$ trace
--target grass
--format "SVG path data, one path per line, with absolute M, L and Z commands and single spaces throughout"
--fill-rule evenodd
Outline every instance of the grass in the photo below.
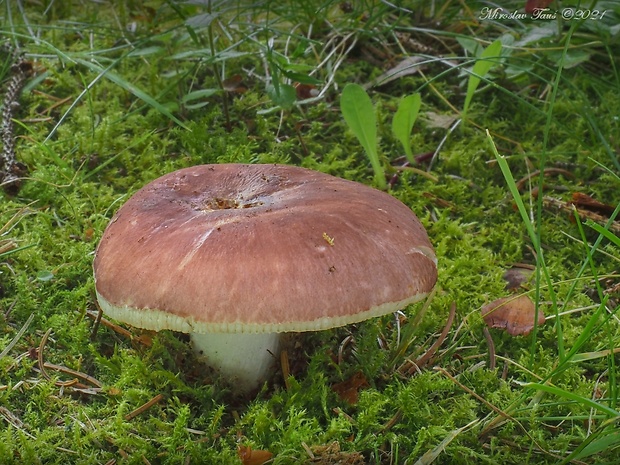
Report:
M 205 5 L 158 1 L 108 4 L 53 2 L 46 7 L 0 2 L 0 29 L 12 45 L 19 44 L 36 70 L 24 89 L 16 115 L 17 157 L 30 171 L 17 194 L 2 197 L 0 222 L 0 464 L 35 463 L 243 463 L 239 447 L 273 454 L 271 463 L 370 463 L 374 464 L 459 463 L 614 463 L 619 448 L 617 368 L 620 334 L 618 311 L 618 238 L 610 221 L 619 214 L 619 137 L 618 6 L 602 0 L 595 7 L 607 12 L 603 20 L 563 21 L 480 20 L 481 3 L 451 1 L 409 6 L 412 13 L 378 1 L 213 2 Z M 295 164 L 387 189 L 416 212 L 428 230 L 439 259 L 439 283 L 433 299 L 394 316 L 304 337 L 298 351 L 290 353 L 290 378 L 277 375 L 253 400 L 235 400 L 220 382 L 205 377 L 182 335 L 94 325 L 92 254 L 112 214 L 135 190 L 160 175 L 189 165 L 228 162 Z M 517 291 L 529 294 L 549 319 L 527 336 L 515 337 L 486 327 L 479 313 L 481 305 L 509 294 L 502 274 L 516 263 L 532 265 L 535 275 Z M 411 54 L 424 57 L 421 67 L 368 90 L 376 117 L 378 157 L 372 164 L 339 108 L 345 84 L 367 85 Z M 598 223 L 551 207 L 546 198 L 567 201 L 576 192 L 589 195 L 613 208 L 610 218 Z M 392 122 L 403 97 L 418 93 L 421 103 L 413 132 L 392 134 Z M 476 59 L 500 39 L 501 59 L 495 62 Z M 358 396 L 342 396 L 335 387 L 343 382 Z M 11 75 L 7 63 L 0 68 L 3 90 Z M 409 138 L 414 164 L 402 143 Z M 523 2 L 514 2 L 506 10 L 523 9 Z M 452 303 L 456 309 L 453 323 L 448 325 Z M 77 376 L 82 386 L 65 385 Z

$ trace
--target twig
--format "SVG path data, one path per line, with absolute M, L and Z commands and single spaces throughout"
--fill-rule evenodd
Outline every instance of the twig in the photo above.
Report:
M 126 421 L 128 421 L 134 418 L 147 410 L 164 399 L 164 397 L 161 393 L 157 395 L 150 400 L 141 406 L 129 413 L 124 417 Z
M 43 351 L 50 335 L 52 330 L 53 329 L 49 328 L 41 339 L 40 344 L 38 349 L 37 358 L 39 366 L 40 371 L 44 378 L 51 381 L 51 378 L 45 369 L 45 364 L 43 358 Z
M 53 364 L 45 361 L 44 366 L 45 368 L 63 373 L 83 380 L 100 389 L 103 386 L 101 382 L 89 375 L 82 372 L 77 371 L 64 366 L 58 365 Z M 77 378 L 69 382 L 76 382 L 73 384 L 77 384 Z
M 280 352 L 280 360 L 283 378 L 287 392 L 291 388 L 289 379 L 290 375 L 290 366 L 289 362 L 288 353 L 285 349 Z
M 424 177 L 428 179 L 433 182 L 438 182 L 439 178 L 436 176 L 428 172 L 412 166 L 409 166 L 405 164 L 405 165 L 398 167 L 396 167 L 396 170 L 401 171 L 409 171 Z
M 398 409 L 396 413 L 392 416 L 388 422 L 384 424 L 380 431 L 381 434 L 385 433 L 398 423 L 401 419 L 403 414 L 403 410 L 402 409 Z
M 40 372 L 45 379 L 51 380 L 49 373 L 45 370 L 48 368 L 52 370 L 67 374 L 74 377 L 74 379 L 67 381 L 55 381 L 54 384 L 62 388 L 69 387 L 74 387 L 83 388 L 87 386 L 79 383 L 79 378 L 88 382 L 99 389 L 103 386 L 99 381 L 87 374 L 62 366 L 44 362 L 43 355 L 46 344 L 52 330 L 50 327 L 42 338 L 38 349 L 37 358 Z
M 448 319 L 444 327 L 442 332 L 438 338 L 435 342 L 413 365 L 408 371 L 408 374 L 412 374 L 424 366 L 430 361 L 446 338 L 453 323 L 455 317 L 456 311 L 456 305 L 454 301 L 451 305 Z
M 18 246 L 17 242 L 9 239 L 7 240 L 0 241 L 0 255 L 4 254 L 13 250 Z
M 86 315 L 91 318 L 95 320 L 99 318 L 100 324 L 108 328 L 113 330 L 115 332 L 132 340 L 135 339 L 131 332 L 121 327 L 102 317 L 99 317 L 99 312 L 90 310 L 86 310 Z
M 563 201 L 563 200 L 548 196 L 543 196 L 543 206 L 550 209 L 559 210 L 568 214 L 574 219 L 574 212 L 576 211 L 580 218 L 589 219 L 601 225 L 605 226 L 610 218 L 598 213 L 581 208 L 577 208 L 573 203 Z M 620 234 L 620 221 L 617 220 L 610 223 L 608 229 L 615 234 Z
M 93 326 L 91 330 L 90 339 L 93 342 L 96 338 L 97 334 L 101 321 L 103 315 L 103 311 L 100 306 L 96 303 L 97 309 L 97 316 L 95 317 Z
M 543 176 L 551 175 L 552 174 L 559 175 L 563 175 L 568 178 L 574 178 L 574 174 L 569 171 L 565 169 L 559 168 L 553 168 L 545 168 L 542 172 Z M 517 181 L 516 185 L 519 191 L 520 191 L 530 182 L 532 178 L 539 176 L 541 174 L 541 170 L 535 170 L 526 176 Z
M 447 371 L 440 367 L 434 367 L 435 370 L 440 372 L 463 390 L 481 402 L 497 414 L 507 420 L 515 422 L 526 435 L 540 451 L 549 454 L 533 437 L 525 427 L 515 418 L 494 405 L 463 384 Z
M 495 346 L 491 335 L 486 325 L 483 329 L 483 333 L 487 342 L 489 353 L 489 369 L 494 370 L 496 366 Z
M 345 349 L 348 344 L 353 342 L 353 336 L 351 335 L 347 335 L 342 341 L 339 346 L 338 353 L 338 362 L 337 360 L 338 365 L 342 365 L 344 358 L 344 351 Z
M 5 407 L 0 407 L 0 416 L 4 417 L 7 422 L 26 436 L 31 439 L 36 439 L 34 436 L 24 429 L 24 424 L 19 417 L 16 416 L 12 411 Z
M 442 139 L 435 150 L 431 159 L 428 165 L 427 170 L 430 172 L 432 169 L 432 167 L 436 160 L 443 146 L 451 134 L 457 127 L 461 123 L 462 119 L 457 119 L 452 125 Z

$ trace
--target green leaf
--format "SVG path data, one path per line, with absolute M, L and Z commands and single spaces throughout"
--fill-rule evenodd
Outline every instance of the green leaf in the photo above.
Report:
M 469 77 L 466 96 L 462 114 L 462 118 L 465 119 L 466 114 L 474 94 L 479 85 L 482 78 L 484 78 L 491 68 L 497 64 L 500 56 L 502 45 L 501 41 L 498 39 L 492 43 L 481 53 L 479 58 L 474 65 Z
M 208 27 L 219 15 L 212 13 L 203 13 L 191 17 L 185 20 L 185 24 L 190 27 L 195 29 Z
M 400 102 L 397 110 L 392 122 L 392 130 L 394 135 L 402 144 L 407 157 L 410 162 L 414 163 L 413 155 L 410 142 L 410 137 L 413 126 L 417 118 L 421 105 L 421 98 L 419 93 L 417 93 L 403 98 Z
M 278 65 L 283 72 L 309 73 L 314 70 L 314 67 L 310 65 L 299 63 L 291 63 L 284 60 L 278 60 Z
M 383 168 L 379 159 L 377 140 L 377 126 L 375 110 L 370 98 L 365 90 L 359 85 L 350 83 L 345 86 L 342 92 L 340 103 L 341 110 L 345 121 L 363 147 L 370 161 L 373 168 L 377 185 L 383 189 L 387 188 Z
M 202 89 L 190 92 L 184 96 L 181 100 L 185 107 L 189 109 L 196 109 L 205 106 L 209 103 L 206 99 L 219 92 L 218 89 L 209 88 L 207 89 Z
M 296 99 L 296 92 L 294 87 L 288 84 L 280 84 L 276 87 L 275 85 L 267 85 L 267 93 L 273 102 L 277 105 L 284 109 L 288 109 L 292 107 Z
M 570 49 L 563 53 L 563 51 L 555 51 L 549 52 L 548 57 L 556 62 L 556 66 L 559 66 L 561 62 L 563 67 L 565 69 L 573 68 L 591 59 L 592 53 L 586 50 L 576 49 Z
M 302 73 L 294 71 L 290 71 L 282 69 L 281 71 L 283 75 L 292 81 L 302 83 L 300 84 L 305 84 L 318 85 L 323 84 L 323 81 L 315 78 L 307 74 Z
M 42 270 L 37 273 L 37 279 L 41 281 L 46 282 L 51 280 L 54 278 L 54 274 L 50 271 L 46 270 Z
M 188 93 L 182 98 L 182 102 L 185 103 L 195 100 L 207 98 L 219 92 L 219 90 L 214 88 L 208 88 L 204 89 L 200 89 Z
M 482 47 L 481 43 L 473 38 L 464 36 L 461 36 L 456 38 L 457 41 L 462 48 L 470 55 L 474 57 L 478 57 L 480 55 L 480 51 Z

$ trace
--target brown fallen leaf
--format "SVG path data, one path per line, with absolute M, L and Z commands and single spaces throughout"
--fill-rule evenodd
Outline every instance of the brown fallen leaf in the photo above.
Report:
M 528 282 L 531 278 L 534 272 L 534 267 L 530 265 L 524 264 L 515 264 L 504 272 L 503 278 L 506 282 L 506 290 L 514 291 L 519 289 L 521 285 Z
M 343 400 L 354 406 L 358 402 L 359 394 L 359 390 L 363 388 L 370 387 L 367 380 L 362 372 L 357 372 L 350 378 L 342 382 L 332 385 L 332 390 Z
M 481 313 L 484 320 L 487 325 L 492 328 L 505 329 L 511 336 L 526 335 L 534 328 L 535 314 L 535 306 L 531 299 L 526 295 L 522 295 L 517 297 L 506 297 L 498 299 L 481 307 Z M 538 325 L 542 325 L 546 321 L 544 315 L 539 308 L 538 317 Z
M 615 210 L 614 206 L 603 203 L 586 194 L 579 192 L 573 192 L 572 197 L 570 202 L 576 207 L 596 213 L 609 218 Z
M 265 450 L 254 450 L 249 446 L 243 446 L 239 445 L 238 448 L 238 455 L 243 465 L 263 465 L 273 457 L 273 453 Z
M 243 79 L 241 75 L 237 74 L 223 80 L 222 83 L 223 89 L 227 92 L 240 94 L 244 94 L 248 90 L 247 86 L 243 83 Z
M 421 64 L 426 60 L 420 56 L 407 56 L 395 66 L 370 82 L 364 85 L 365 90 L 366 89 L 377 86 L 382 86 L 394 80 L 417 73 L 425 67 Z
M 315 85 L 299 83 L 295 83 L 294 87 L 295 87 L 297 99 L 302 100 L 309 99 L 318 96 L 319 92 Z
M 424 114 L 426 120 L 426 124 L 428 128 L 448 129 L 457 121 L 458 117 L 453 115 L 448 115 L 440 114 L 433 112 L 429 111 Z

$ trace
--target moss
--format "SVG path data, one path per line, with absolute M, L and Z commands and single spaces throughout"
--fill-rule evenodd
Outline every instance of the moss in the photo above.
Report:
M 618 347 L 620 332 L 606 311 L 592 307 L 598 298 L 592 274 L 616 273 L 618 248 L 606 240 L 583 277 L 576 281 L 587 256 L 577 228 L 568 216 L 543 208 L 540 225 L 543 252 L 558 304 L 554 307 L 550 290 L 542 282 L 540 307 L 548 314 L 577 309 L 561 318 L 564 354 L 583 338 L 577 353 L 599 352 L 600 358 L 562 364 L 553 318 L 531 336 L 515 338 L 491 329 L 499 368 L 488 369 L 489 348 L 479 310 L 481 304 L 508 294 L 501 274 L 515 262 L 535 263 L 535 251 L 481 128 L 488 128 L 517 180 L 531 174 L 545 158 L 546 166 L 568 169 L 569 174 L 545 178 L 545 193 L 567 200 L 573 191 L 585 192 L 610 205 L 617 205 L 618 180 L 612 142 L 618 139 L 618 90 L 612 64 L 595 75 L 588 66 L 566 69 L 557 91 L 546 147 L 543 136 L 551 101 L 540 98 L 555 75 L 541 47 L 538 58 L 519 65 L 532 71 L 517 79 L 492 70 L 493 86 L 480 88 L 469 110 L 470 121 L 449 134 L 427 121 L 417 121 L 412 138 L 414 153 L 433 151 L 447 137 L 427 177 L 411 172 L 399 172 L 389 192 L 417 213 L 428 231 L 439 258 L 439 289 L 415 332 L 407 330 L 421 306 L 404 309 L 399 333 L 393 316 L 308 336 L 291 356 L 291 375 L 286 384 L 278 375 L 253 399 L 242 403 L 197 363 L 184 336 L 165 331 L 155 335 L 132 330 L 132 339 L 102 326 L 92 339 L 93 322 L 85 312 L 96 309 L 91 256 L 112 213 L 137 189 L 168 171 L 201 163 L 292 163 L 371 185 L 373 175 L 368 160 L 338 111 L 338 91 L 344 82 L 366 82 L 386 70 L 366 57 L 383 49 L 396 65 L 409 42 L 393 30 L 420 39 L 411 18 L 393 12 L 383 2 L 361 2 L 349 13 L 341 2 L 319 2 L 324 19 L 310 15 L 314 1 L 291 5 L 254 6 L 222 13 L 217 28 L 218 61 L 226 77 L 241 75 L 247 91 L 214 94 L 198 109 L 185 108 L 183 97 L 193 90 L 218 88 L 211 62 L 182 58 L 181 53 L 208 48 L 205 31 L 188 34 L 182 20 L 203 12 L 198 5 L 176 5 L 156 1 L 74 8 L 54 1 L 45 12 L 26 6 L 26 17 L 41 39 L 32 42 L 22 17 L 2 18 L 2 28 L 35 58 L 39 80 L 23 96 L 18 116 L 18 157 L 30 170 L 17 197 L 5 196 L 0 213 L 0 228 L 21 210 L 22 214 L 0 237 L 30 248 L 0 257 L 0 349 L 8 345 L 32 314 L 32 323 L 0 363 L 0 463 L 168 463 L 239 463 L 237 445 L 272 451 L 275 464 L 308 462 L 309 451 L 336 444 L 342 461 L 356 454 L 367 463 L 414 463 L 430 450 L 441 447 L 438 463 L 555 463 L 588 437 L 589 406 L 522 387 L 518 382 L 549 378 L 556 388 L 614 407 L 618 404 L 609 373 L 615 366 L 603 351 Z M 386 164 L 400 164 L 401 149 L 389 131 L 395 103 L 402 95 L 422 89 L 423 111 L 454 115 L 446 100 L 458 109 L 464 98 L 463 76 L 441 64 L 430 64 L 423 75 L 411 75 L 370 91 L 379 113 L 380 146 Z M 314 66 L 335 51 L 314 75 L 325 80 L 334 72 L 339 87 L 330 88 L 323 101 L 283 112 L 263 112 L 272 106 L 262 81 L 267 38 L 275 37 L 274 47 L 296 64 Z M 52 329 L 43 354 L 45 361 L 94 376 L 103 387 L 81 392 L 55 384 L 72 376 L 48 368 L 49 380 L 38 370 L 37 349 L 46 330 Z M 410 374 L 398 371 L 400 365 L 425 353 L 443 329 L 451 302 L 456 302 L 457 318 L 430 365 Z M 353 404 L 340 397 L 332 387 L 361 372 L 366 380 Z M 110 65 L 126 86 L 101 77 L 73 58 Z M 467 12 L 450 4 L 434 24 L 462 25 Z M 438 55 L 462 54 L 456 41 L 436 30 Z M 342 49 L 336 47 L 350 31 L 359 43 L 334 70 Z M 612 460 L 613 446 L 583 459 L 587 464 Z M 126 89 L 133 86 L 151 95 L 162 107 L 147 104 Z M 160 394 L 161 400 L 133 419 L 126 416 Z M 521 196 L 535 217 L 537 206 L 527 186 Z M 170 108 L 188 129 L 175 125 L 160 109 Z M 407 352 L 393 358 L 400 338 L 409 337 Z M 222 110 L 225 97 L 232 118 L 230 131 Z M 474 32 L 494 35 L 493 25 L 482 25 Z M 430 12 L 419 6 L 418 19 L 422 24 Z M 515 420 L 502 420 L 496 409 L 508 412 Z M 599 323 L 582 338 L 592 318 Z M 459 385 L 432 365 L 453 375 Z M 595 432 L 603 417 L 593 419 Z

